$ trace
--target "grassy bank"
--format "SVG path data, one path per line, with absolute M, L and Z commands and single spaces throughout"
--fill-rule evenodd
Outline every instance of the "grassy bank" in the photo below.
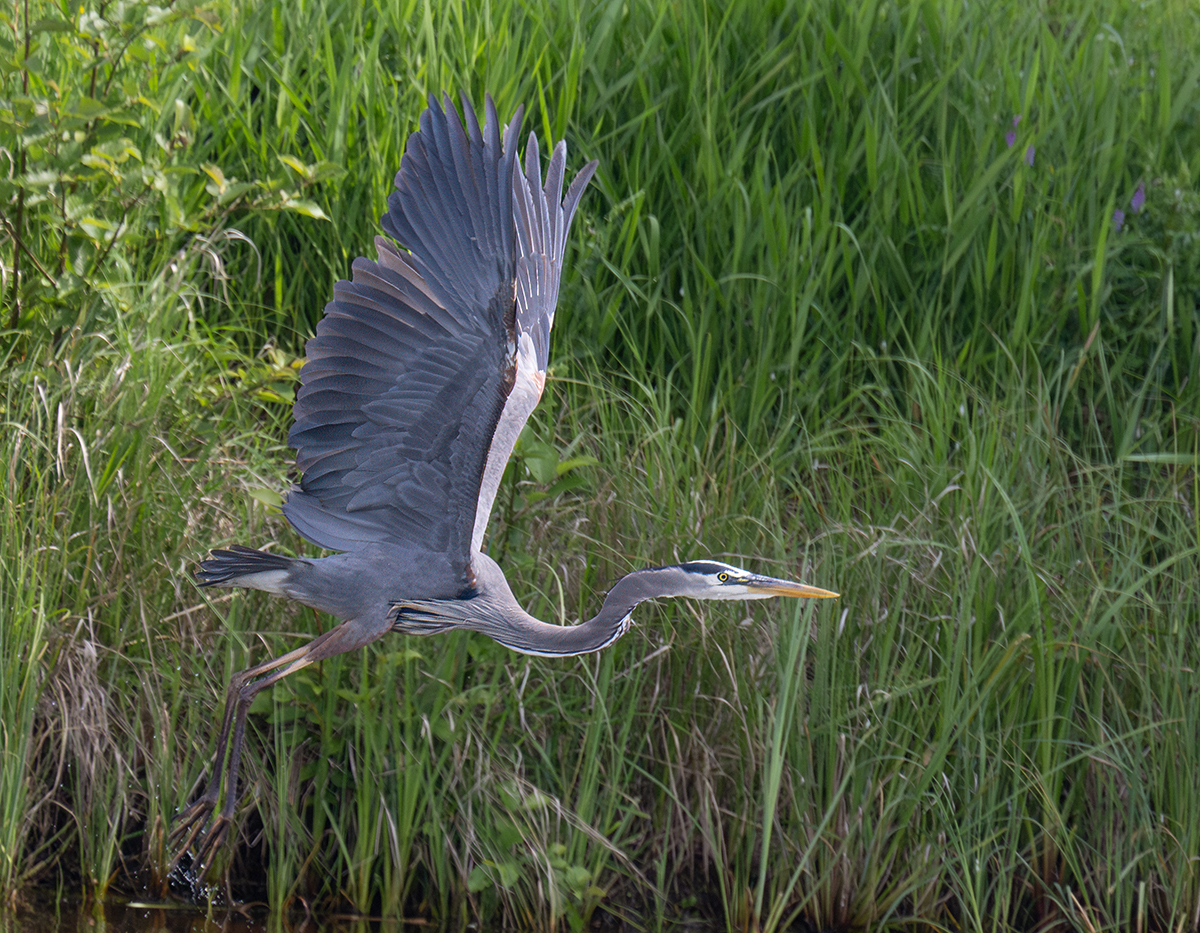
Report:
M 738 928 L 893 926 L 915 921 L 964 928 L 1196 929 L 1200 924 L 1200 689 L 1198 667 L 1200 194 L 1199 22 L 1189 6 L 861 4 L 488 6 L 291 3 L 242 9 L 226 4 L 63 11 L 43 3 L 7 16 L 4 205 L 4 508 L 0 520 L 0 886 L 12 898 L 35 883 L 105 894 L 167 890 L 165 834 L 211 755 L 221 694 L 231 672 L 295 646 L 330 620 L 256 595 L 207 598 L 188 579 L 207 547 L 233 542 L 305 549 L 273 508 L 290 477 L 286 433 L 301 344 L 351 257 L 367 253 L 399 157 L 429 89 L 492 90 L 503 113 L 526 101 L 530 129 L 568 139 L 573 167 L 598 157 L 601 174 L 583 203 L 561 296 L 551 380 L 499 494 L 488 543 L 529 612 L 563 622 L 591 616 L 610 582 L 633 567 L 710 555 L 841 591 L 833 605 L 643 606 L 635 629 L 608 652 L 567 662 L 517 656 L 482 638 L 393 639 L 286 679 L 253 708 L 236 841 L 192 895 L 463 923 L 476 918 L 542 928 L 624 918 L 654 928 L 693 918 Z

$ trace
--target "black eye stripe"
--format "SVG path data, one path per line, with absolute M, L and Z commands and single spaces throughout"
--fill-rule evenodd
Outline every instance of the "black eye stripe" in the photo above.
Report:
M 711 561 L 700 560 L 693 561 L 680 565 L 683 570 L 690 573 L 715 574 L 725 571 L 725 565 Z

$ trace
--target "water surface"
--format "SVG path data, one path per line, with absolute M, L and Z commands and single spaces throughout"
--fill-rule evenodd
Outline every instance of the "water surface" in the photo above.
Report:
M 76 899 L 58 899 L 51 893 L 42 894 L 34 893 L 15 908 L 0 907 L 0 933 L 387 933 L 414 928 L 411 924 L 395 921 L 384 921 L 350 917 L 308 918 L 284 918 L 253 910 L 206 910 L 188 905 L 164 903 L 136 902 L 95 904 Z

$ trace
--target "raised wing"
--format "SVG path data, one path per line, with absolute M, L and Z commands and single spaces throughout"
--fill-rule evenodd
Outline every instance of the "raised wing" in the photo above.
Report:
M 513 382 L 492 437 L 480 488 L 471 541 L 472 552 L 480 549 L 496 491 L 519 434 L 543 392 L 548 361 L 550 333 L 556 306 L 567 233 L 581 196 L 599 164 L 595 160 L 587 164 L 574 179 L 565 198 L 561 198 L 566 156 L 565 142 L 560 141 L 552 152 L 544 189 L 541 185 L 539 148 L 535 136 L 531 133 L 526 144 L 524 176 L 515 163 L 511 172 L 516 239 L 514 357 Z
M 355 260 L 351 282 L 339 282 L 308 349 L 289 442 L 295 447 L 302 478 L 284 505 L 285 515 L 303 536 L 322 547 L 348 551 L 384 541 L 448 555 L 470 584 L 469 552 L 480 544 L 495 489 L 518 433 L 540 395 L 567 226 L 595 163 L 580 173 L 560 206 L 565 149 L 561 142 L 552 157 L 545 190 L 540 187 L 536 142 L 527 147 L 527 172 L 522 176 L 515 152 L 520 110 L 501 136 L 494 104 L 488 98 L 484 130 L 464 97 L 465 128 L 448 97 L 444 111 L 432 97 L 417 132 L 410 137 L 382 225 L 409 253 L 377 238 L 378 261 Z

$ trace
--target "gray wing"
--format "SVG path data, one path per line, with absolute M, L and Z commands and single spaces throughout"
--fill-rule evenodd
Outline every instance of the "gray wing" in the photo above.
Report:
M 382 227 L 409 252 L 377 238 L 378 261 L 355 260 L 351 282 L 339 282 L 307 351 L 290 439 L 303 477 L 283 505 L 286 517 L 305 538 L 325 548 L 348 551 L 384 541 L 448 555 L 470 585 L 469 550 L 478 546 L 500 475 L 490 481 L 494 459 L 501 472 L 532 406 L 523 387 L 533 381 L 540 397 L 567 226 L 595 164 L 581 171 L 560 206 L 565 149 L 560 142 L 552 158 L 545 189 L 540 186 L 536 143 L 530 143 L 532 174 L 522 175 L 515 155 L 520 110 L 500 137 L 499 121 L 489 97 L 483 131 L 469 102 L 464 99 L 465 128 L 448 97 L 444 111 L 432 97 L 402 160 Z

